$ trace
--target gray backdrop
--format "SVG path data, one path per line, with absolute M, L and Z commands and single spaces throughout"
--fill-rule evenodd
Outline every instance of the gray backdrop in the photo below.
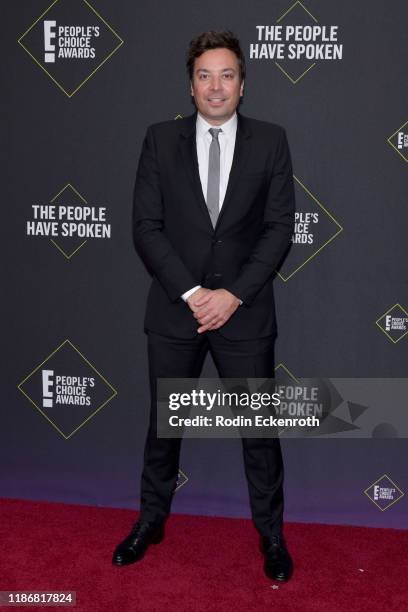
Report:
M 95 0 L 91 7 L 81 0 L 60 0 L 26 33 L 49 5 L 48 0 L 21 0 L 18 4 L 2 3 L 3 22 L 2 103 L 4 107 L 3 212 L 3 390 L 1 440 L 1 496 L 137 508 L 144 439 L 148 416 L 148 390 L 143 313 L 150 279 L 133 248 L 131 236 L 131 198 L 138 158 L 147 124 L 193 113 L 184 65 L 189 39 L 205 29 L 230 28 L 239 36 L 247 59 L 247 79 L 242 113 L 285 126 L 292 154 L 299 211 L 319 213 L 310 245 L 296 244 L 275 282 L 279 332 L 275 358 L 296 377 L 406 377 L 408 337 L 403 329 L 386 330 L 383 316 L 396 304 L 408 309 L 406 230 L 408 221 L 406 180 L 408 149 L 404 144 L 407 116 L 406 2 L 374 0 L 351 3 L 311 0 L 302 4 L 284 0 L 245 3 L 184 0 L 173 2 Z M 384 511 L 363 492 L 385 474 L 404 492 L 407 488 L 407 441 L 402 439 L 318 440 L 282 440 L 286 472 L 286 520 L 407 527 L 407 495 Z M 250 516 L 239 440 L 184 440 L 180 480 L 172 511 L 231 516 Z M 342 59 L 310 61 L 250 58 L 250 45 L 258 42 L 256 25 L 337 25 Z M 33 205 L 85 205 L 105 208 L 111 237 L 85 239 L 27 235 L 27 221 L 33 221 Z M 44 45 L 43 20 L 67 24 L 100 24 L 95 59 L 57 59 L 55 63 L 43 63 Z M 88 406 L 46 406 L 42 372 L 45 368 L 57 375 L 95 377 Z M 203 374 L 215 375 L 214 365 L 208 360 Z M 405 315 L 397 306 L 389 314 L 403 319 Z

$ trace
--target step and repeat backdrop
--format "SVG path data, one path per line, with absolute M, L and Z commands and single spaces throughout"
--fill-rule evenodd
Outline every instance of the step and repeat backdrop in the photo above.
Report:
M 2 4 L 3 196 L 3 386 L 1 421 L 1 496 L 138 509 L 140 477 L 149 406 L 146 346 L 142 320 L 150 278 L 133 247 L 131 225 L 132 193 L 141 146 L 148 124 L 190 115 L 193 111 L 184 59 L 190 39 L 206 29 L 230 29 L 239 37 L 248 63 L 242 114 L 285 126 L 292 154 L 297 204 L 296 225 L 292 248 L 275 280 L 279 334 L 276 347 L 276 369 L 290 377 L 401 378 L 408 376 L 407 195 L 408 132 L 406 30 L 408 8 L 404 0 L 348 3 L 331 0 L 233 2 L 94 0 L 23 0 Z M 389 437 L 380 426 L 366 438 L 282 439 L 285 466 L 286 520 L 407 528 L 408 443 L 395 429 Z M 240 439 L 184 440 L 179 478 L 172 511 L 227 516 L 250 516 Z M 367 406 L 345 401 L 339 404 L 339 430 L 356 429 Z M 202 375 L 214 376 L 217 370 L 209 357 Z

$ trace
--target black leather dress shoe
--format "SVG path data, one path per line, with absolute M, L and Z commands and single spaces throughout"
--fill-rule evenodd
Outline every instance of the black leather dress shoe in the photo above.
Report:
M 164 537 L 164 525 L 155 525 L 151 523 L 138 521 L 136 522 L 127 538 L 120 543 L 116 548 L 112 560 L 112 564 L 120 566 L 127 565 L 138 561 L 143 558 L 149 545 L 160 543 Z
M 262 537 L 261 544 L 261 550 L 265 556 L 264 569 L 265 575 L 272 579 L 283 582 L 289 580 L 293 572 L 293 563 L 282 536 L 273 535 L 269 537 Z

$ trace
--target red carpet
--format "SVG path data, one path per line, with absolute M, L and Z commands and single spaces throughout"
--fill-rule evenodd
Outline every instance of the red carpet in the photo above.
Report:
M 167 522 L 165 539 L 159 546 L 151 546 L 142 562 L 118 569 L 110 564 L 114 547 L 128 532 L 137 515 L 133 511 L 15 500 L 1 500 L 0 505 L 1 519 L 0 524 L 1 546 L 0 590 L 75 590 L 77 594 L 76 610 L 86 611 L 151 612 L 173 611 L 198 612 L 250 611 L 305 612 L 357 611 L 408 612 L 408 531 L 294 523 L 286 524 L 285 536 L 295 564 L 295 574 L 286 584 L 273 583 L 262 574 L 262 554 L 258 551 L 258 536 L 250 520 L 174 515 Z M 47 607 L 51 610 L 68 608 Z

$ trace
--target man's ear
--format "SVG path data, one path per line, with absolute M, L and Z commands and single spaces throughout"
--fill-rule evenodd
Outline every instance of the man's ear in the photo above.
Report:
M 192 82 L 190 79 L 190 92 L 191 96 L 194 96 Z
M 240 96 L 243 96 L 244 88 L 244 83 L 245 81 L 243 80 L 240 86 Z

